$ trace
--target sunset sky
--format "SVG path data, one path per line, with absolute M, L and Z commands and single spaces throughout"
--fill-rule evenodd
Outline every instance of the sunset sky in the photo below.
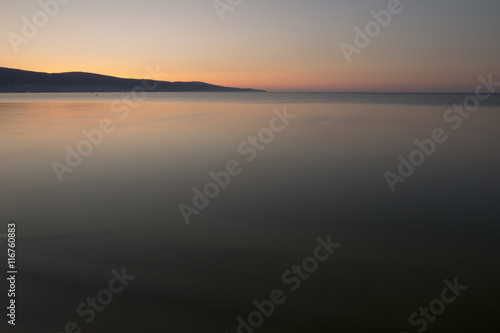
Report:
M 141 78 L 147 75 L 146 67 L 160 66 L 163 72 L 170 73 L 162 79 L 169 81 L 199 81 L 228 86 L 249 87 L 274 91 L 470 91 L 474 89 L 477 76 L 491 73 L 500 77 L 500 46 L 498 35 L 500 28 L 500 0 L 402 0 L 402 13 L 393 17 L 392 22 L 373 38 L 370 45 L 352 56 L 352 63 L 347 62 L 339 46 L 342 41 L 354 45 L 355 26 L 362 28 L 372 19 L 369 11 L 387 9 L 388 0 L 245 0 L 232 11 L 225 12 L 222 22 L 211 0 L 72 0 L 61 8 L 36 35 L 19 46 L 19 52 L 15 52 L 9 39 L 9 32 L 22 36 L 23 16 L 32 22 L 34 14 L 42 10 L 37 0 L 2 1 L 0 16 L 0 67 L 49 72 L 84 71 L 123 77 Z

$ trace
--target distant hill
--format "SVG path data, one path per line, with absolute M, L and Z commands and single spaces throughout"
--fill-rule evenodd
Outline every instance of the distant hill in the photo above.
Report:
M 52 74 L 48 73 L 36 72 L 19 70 L 0 67 L 0 92 L 8 93 L 17 92 L 113 92 L 130 91 L 136 87 L 143 87 L 143 80 L 135 79 L 126 79 L 115 77 L 89 73 L 79 72 L 57 73 Z M 154 90 L 148 91 L 165 92 L 266 92 L 263 90 L 234 88 L 230 87 L 226 87 L 200 82 L 179 82 L 157 81 L 158 85 Z M 149 85 L 154 84 L 149 81 Z

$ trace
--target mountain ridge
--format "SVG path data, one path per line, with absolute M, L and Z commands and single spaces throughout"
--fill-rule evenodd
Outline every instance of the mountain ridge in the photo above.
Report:
M 121 92 L 130 91 L 135 88 L 140 87 L 152 92 L 267 92 L 263 90 L 244 88 L 226 87 L 198 81 L 185 82 L 179 81 L 172 82 L 166 81 L 147 80 L 148 82 L 156 82 L 157 84 L 154 89 L 145 89 L 152 84 L 145 85 L 145 79 L 139 79 L 121 78 L 107 75 L 76 71 L 72 72 L 54 73 L 36 72 L 10 68 L 0 67 L 0 93 L 47 92 Z

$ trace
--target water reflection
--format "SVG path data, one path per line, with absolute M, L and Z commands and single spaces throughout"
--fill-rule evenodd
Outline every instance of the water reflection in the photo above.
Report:
M 355 328 L 362 331 L 391 312 L 395 319 L 383 327 L 404 330 L 408 314 L 423 303 L 418 289 L 428 290 L 445 279 L 459 275 L 476 288 L 475 299 L 488 308 L 487 287 L 500 276 L 491 270 L 498 246 L 497 201 L 499 155 L 493 144 L 500 139 L 498 106 L 488 106 L 475 113 L 394 195 L 389 190 L 382 173 L 397 168 L 397 156 L 413 151 L 415 139 L 428 137 L 434 128 L 443 126 L 442 114 L 449 106 L 432 102 L 436 95 L 413 105 L 405 96 L 385 97 L 385 104 L 376 96 L 365 96 L 360 103 L 347 103 L 352 96 L 309 95 L 245 96 L 240 103 L 225 95 L 152 94 L 122 121 L 111 107 L 116 95 L 103 94 L 92 99 L 79 95 L 14 97 L 5 95 L 0 103 L 0 181 L 1 221 L 16 219 L 20 224 L 21 252 L 25 277 L 20 302 L 28 314 L 36 305 L 43 310 L 32 326 L 50 330 L 61 326 L 80 301 L 109 277 L 109 269 L 126 266 L 139 277 L 121 303 L 92 332 L 109 332 L 110 323 L 123 322 L 123 310 L 135 314 L 126 326 L 145 329 L 170 328 L 193 333 L 214 324 L 217 331 L 234 330 L 237 316 L 245 314 L 252 301 L 279 285 L 283 270 L 310 253 L 316 237 L 332 234 L 344 247 L 282 310 L 280 317 L 271 318 L 262 331 L 277 332 L 294 327 L 300 329 Z M 208 172 L 222 170 L 230 159 L 242 160 L 237 145 L 269 124 L 273 109 L 284 106 L 298 117 L 263 150 L 224 191 L 187 228 L 178 210 L 179 203 L 191 201 L 194 189 L 210 180 Z M 67 146 L 75 147 L 84 137 L 81 131 L 96 129 L 103 118 L 109 118 L 117 128 L 60 184 L 51 167 L 53 161 L 65 162 Z M 460 100 L 464 97 L 446 95 L 443 100 Z M 446 321 L 447 327 L 458 327 L 451 318 Z M 360 311 L 368 322 L 359 322 Z

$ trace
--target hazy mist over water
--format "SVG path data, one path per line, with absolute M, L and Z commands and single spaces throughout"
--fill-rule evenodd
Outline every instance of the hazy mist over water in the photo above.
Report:
M 245 93 L 150 93 L 121 121 L 116 102 L 123 94 L 92 94 L 2 94 L 0 98 L 0 221 L 18 221 L 18 255 L 23 274 L 19 276 L 19 315 L 30 312 L 30 320 L 20 322 L 26 332 L 61 332 L 67 321 L 80 319 L 74 312 L 78 304 L 107 284 L 111 269 L 127 268 L 136 278 L 91 325 L 81 324 L 84 332 L 154 331 L 197 332 L 236 332 L 238 316 L 246 317 L 254 308 L 251 302 L 268 298 L 270 290 L 283 287 L 281 274 L 313 253 L 317 237 L 331 236 L 341 247 L 309 277 L 265 323 L 257 332 L 409 332 L 408 315 L 440 295 L 443 279 L 458 276 L 461 283 L 472 286 L 429 328 L 429 332 L 479 332 L 478 321 L 491 328 L 498 296 L 499 211 L 500 159 L 497 146 L 500 141 L 500 95 L 492 95 L 456 129 L 442 117 L 451 106 L 462 103 L 469 94 Z M 211 180 L 209 173 L 223 170 L 231 159 L 240 162 L 242 170 L 187 226 L 178 208 L 181 203 L 192 205 L 194 187 L 200 189 Z M 383 174 L 387 171 L 397 173 L 400 154 L 406 158 L 418 147 L 413 141 L 428 139 L 436 128 L 441 128 L 448 137 L 404 183 L 398 183 L 393 194 Z M 61 184 L 51 164 L 55 161 L 65 163 L 67 146 L 75 148 L 85 137 L 81 131 L 97 129 L 103 118 L 110 118 L 114 127 L 72 173 L 65 173 Z M 297 116 L 250 162 L 238 150 L 238 145 L 268 126 L 277 109 Z

